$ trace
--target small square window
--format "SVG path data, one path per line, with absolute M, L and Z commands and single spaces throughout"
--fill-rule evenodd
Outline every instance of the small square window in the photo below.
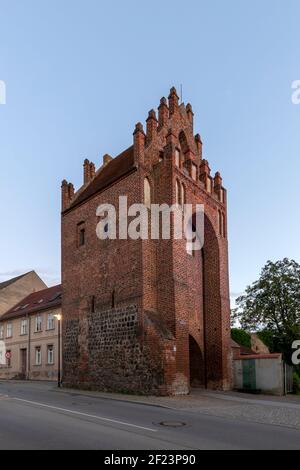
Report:
M 85 224 L 86 223 L 82 222 L 77 225 L 77 246 L 80 247 L 84 246 L 86 242 L 86 233 Z

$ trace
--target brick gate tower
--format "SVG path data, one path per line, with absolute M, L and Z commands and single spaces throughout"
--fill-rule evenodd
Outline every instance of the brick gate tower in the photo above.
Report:
M 72 183 L 62 182 L 62 255 L 64 383 L 69 386 L 101 390 L 161 394 L 188 394 L 191 386 L 225 389 L 230 387 L 230 320 L 226 194 L 220 173 L 212 177 L 208 161 L 202 158 L 202 142 L 199 135 L 194 135 L 192 106 L 179 103 L 176 90 L 172 88 L 168 100 L 162 98 L 157 112 L 150 110 L 145 131 L 139 122 L 136 126 L 133 137 L 133 145 L 115 158 L 105 155 L 102 166 L 96 171 L 94 163 L 84 160 L 84 185 L 75 193 Z M 185 239 L 128 239 L 100 240 L 95 232 L 98 222 L 97 209 L 100 204 L 111 204 L 119 209 L 119 196 L 128 196 L 128 205 L 144 203 L 180 205 L 184 203 L 204 205 L 204 246 L 200 251 L 187 252 Z

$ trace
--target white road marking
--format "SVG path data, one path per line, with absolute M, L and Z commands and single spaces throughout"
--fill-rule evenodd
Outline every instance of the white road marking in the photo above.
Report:
M 157 430 L 150 428 L 145 427 L 124 422 L 116 420 L 88 414 L 57 407 L 44 404 L 27 400 L 16 398 L 14 396 L 13 400 L 33 405 L 42 407 L 72 414 L 86 417 L 100 420 L 113 423 L 131 427 L 148 431 L 153 432 L 157 432 Z

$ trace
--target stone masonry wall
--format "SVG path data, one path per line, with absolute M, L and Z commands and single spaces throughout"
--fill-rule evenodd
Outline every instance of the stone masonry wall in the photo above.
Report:
M 143 344 L 143 336 L 138 321 L 138 309 L 135 305 L 106 311 L 87 314 L 87 325 L 84 319 L 70 320 L 66 322 L 64 341 L 64 385 L 69 386 L 115 392 L 148 393 L 158 393 L 164 382 L 162 354 L 159 360 L 155 359 L 148 349 L 147 345 Z M 81 333 L 85 331 L 85 336 Z

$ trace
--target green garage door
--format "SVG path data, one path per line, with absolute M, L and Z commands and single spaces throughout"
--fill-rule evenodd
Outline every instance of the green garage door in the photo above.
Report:
M 250 359 L 248 360 L 244 360 L 242 361 L 243 365 L 243 388 L 247 390 L 256 390 L 256 374 L 255 359 Z

